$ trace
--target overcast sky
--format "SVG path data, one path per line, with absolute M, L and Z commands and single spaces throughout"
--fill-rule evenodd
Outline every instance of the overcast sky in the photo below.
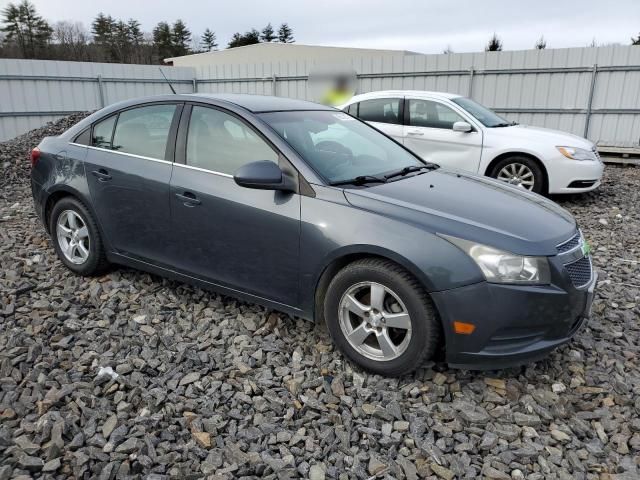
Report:
M 413 0 L 285 0 L 259 1 L 235 0 L 170 0 L 32 0 L 41 14 L 50 21 L 67 20 L 81 21 L 89 28 L 92 19 L 100 11 L 118 18 L 134 18 L 141 22 L 145 31 L 151 31 L 156 22 L 183 19 L 194 34 L 199 36 L 207 27 L 215 31 L 221 48 L 225 47 L 232 34 L 237 31 L 243 32 L 253 27 L 260 29 L 270 21 L 276 28 L 282 22 L 290 23 L 297 43 L 372 48 L 403 49 L 427 53 L 439 53 L 449 45 L 455 52 L 480 51 L 495 31 L 503 41 L 505 50 L 531 49 L 538 38 L 543 34 L 549 48 L 585 46 L 595 39 L 598 44 L 619 43 L 629 45 L 631 36 L 637 36 L 640 30 L 640 0 L 542 0 L 528 1 L 506 0 Z M 0 7 L 5 7 L 10 1 L 0 0 Z

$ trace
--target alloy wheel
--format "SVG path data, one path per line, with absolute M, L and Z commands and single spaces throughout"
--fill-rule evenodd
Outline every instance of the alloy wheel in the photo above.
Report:
M 528 190 L 533 190 L 535 182 L 535 177 L 533 172 L 528 166 L 521 163 L 510 163 L 506 165 L 498 172 L 497 179 L 513 185 L 519 186 Z
M 85 222 L 79 214 L 72 210 L 64 210 L 58 217 L 56 228 L 57 239 L 59 246 L 65 258 L 74 264 L 79 265 L 87 261 L 90 251 L 90 238 L 88 229 Z
M 340 327 L 349 344 L 360 354 L 373 360 L 384 361 L 392 360 L 402 355 L 406 350 L 410 342 L 412 330 L 410 315 L 405 305 L 396 293 L 384 285 L 374 282 L 361 282 L 350 287 L 341 298 L 339 306 L 339 319 Z

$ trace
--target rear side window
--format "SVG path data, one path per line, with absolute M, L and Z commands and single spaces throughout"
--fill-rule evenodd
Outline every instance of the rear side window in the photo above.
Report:
M 93 130 L 91 141 L 91 145 L 95 147 L 111 149 L 112 147 L 112 141 L 113 129 L 118 115 L 114 115 L 95 124 Z
M 206 107 L 194 106 L 192 110 L 187 137 L 186 164 L 192 166 L 231 175 L 240 167 L 247 163 L 262 160 L 268 160 L 278 163 L 278 154 L 267 143 L 242 121 L 231 115 L 216 109 Z
M 91 143 L 91 129 L 90 127 L 86 129 L 81 133 L 75 137 L 74 142 L 75 143 L 81 145 L 90 145 Z
M 387 98 L 383 99 L 378 99 L 366 100 L 359 103 L 359 110 L 358 117 L 366 121 L 393 124 L 402 124 L 400 103 L 401 105 L 401 99 L 397 98 Z
M 409 102 L 409 123 L 411 126 L 435 128 L 446 129 L 452 129 L 456 121 L 466 121 L 450 108 L 440 103 L 432 101 L 426 100 L 411 99 Z
M 344 110 L 348 113 L 354 116 L 358 116 L 358 103 L 355 103 L 350 105 Z
M 173 118 L 176 108 L 175 104 L 167 105 L 154 105 L 130 109 L 120 112 L 113 137 L 113 149 L 121 152 L 158 159 L 165 159 L 167 144 Z

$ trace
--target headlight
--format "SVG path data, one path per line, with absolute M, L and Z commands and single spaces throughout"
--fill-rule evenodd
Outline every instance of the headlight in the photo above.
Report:
M 445 235 L 440 235 L 461 249 L 473 259 L 482 271 L 486 280 L 493 283 L 508 283 L 537 285 L 550 283 L 550 273 L 547 257 L 522 256 L 503 251 L 496 248 L 458 238 Z
M 570 159 L 576 160 L 580 160 L 597 161 L 596 155 L 593 151 L 576 147 L 560 146 L 555 147 L 560 151 L 561 154 Z

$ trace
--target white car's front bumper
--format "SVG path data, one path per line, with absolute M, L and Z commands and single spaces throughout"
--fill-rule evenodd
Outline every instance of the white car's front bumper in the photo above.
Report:
M 578 193 L 587 192 L 595 189 L 600 185 L 604 169 L 604 165 L 600 160 L 594 161 L 583 161 L 567 159 L 565 156 L 558 156 L 545 163 L 547 170 L 549 182 L 549 194 L 574 193 Z

